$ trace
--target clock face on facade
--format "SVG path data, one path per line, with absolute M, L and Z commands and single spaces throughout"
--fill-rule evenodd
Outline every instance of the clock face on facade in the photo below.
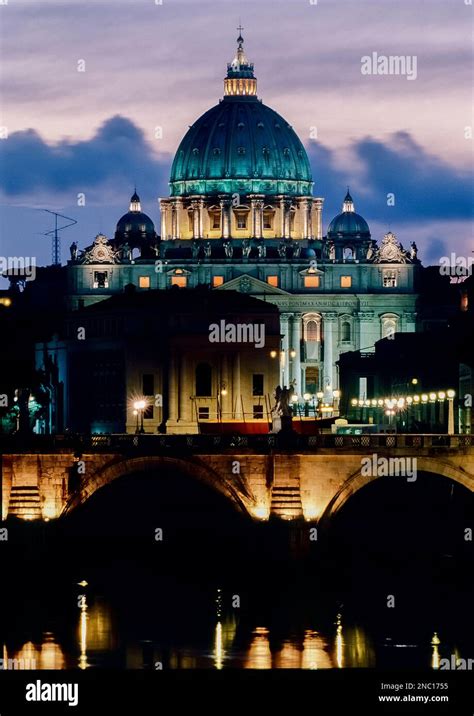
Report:
M 94 251 L 94 260 L 100 261 L 104 261 L 107 260 L 108 256 L 106 249 L 104 247 L 98 246 Z
M 384 256 L 387 260 L 391 261 L 396 259 L 397 257 L 398 252 L 397 247 L 392 245 L 387 245 L 384 252 Z

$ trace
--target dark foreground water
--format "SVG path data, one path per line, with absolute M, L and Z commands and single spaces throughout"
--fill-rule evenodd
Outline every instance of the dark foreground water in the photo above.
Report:
M 356 667 L 410 669 L 439 668 L 442 658 L 473 658 L 472 589 L 472 546 L 463 537 L 472 515 L 472 496 L 461 488 L 453 489 L 451 483 L 419 480 L 418 491 L 379 486 L 363 495 L 361 491 L 315 544 L 308 539 L 308 525 L 255 525 L 236 513 L 217 496 L 181 482 L 157 486 L 147 478 L 138 476 L 101 492 L 67 521 L 47 524 L 9 524 L 9 542 L 2 547 L 2 586 L 0 600 L 0 645 L 4 659 L 16 659 L 23 668 L 214 669 L 336 669 Z

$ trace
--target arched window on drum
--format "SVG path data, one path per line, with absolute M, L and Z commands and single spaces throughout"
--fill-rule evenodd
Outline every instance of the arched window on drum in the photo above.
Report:
M 320 330 L 320 321 L 315 317 L 311 316 L 306 318 L 304 322 L 305 356 L 306 360 L 319 360 L 319 355 L 321 335 Z

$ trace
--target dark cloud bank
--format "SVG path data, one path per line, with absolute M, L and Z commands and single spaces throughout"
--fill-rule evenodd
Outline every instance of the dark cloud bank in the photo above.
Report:
M 356 161 L 348 161 L 347 171 L 336 168 L 334 151 L 314 141 L 307 147 L 316 183 L 316 194 L 326 197 L 325 221 L 339 211 L 346 185 L 350 183 L 357 210 L 370 222 L 398 227 L 410 225 L 415 228 L 429 222 L 468 221 L 472 211 L 472 177 L 429 153 L 414 141 L 408 133 L 400 132 L 391 136 L 387 144 L 368 136 L 353 143 L 350 153 Z M 168 193 L 167 183 L 172 156 L 155 154 L 140 128 L 127 118 L 115 116 L 106 121 L 91 139 L 83 141 L 65 141 L 49 146 L 35 130 L 16 132 L 0 143 L 0 185 L 7 202 L 24 198 L 34 200 L 35 194 L 50 194 L 53 202 L 70 204 L 77 193 L 82 192 L 97 206 L 106 206 L 112 189 L 116 197 L 120 192 L 127 196 L 135 182 L 143 198 L 156 203 L 156 197 Z M 387 206 L 388 193 L 395 194 L 395 206 Z

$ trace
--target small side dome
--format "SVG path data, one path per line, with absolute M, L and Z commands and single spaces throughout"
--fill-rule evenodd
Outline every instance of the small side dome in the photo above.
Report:
M 342 212 L 335 217 L 329 224 L 327 235 L 329 239 L 333 239 L 353 237 L 370 238 L 370 230 L 368 225 L 364 218 L 355 212 L 354 202 L 348 190 L 343 203 Z
M 153 243 L 157 238 L 154 224 L 151 218 L 141 211 L 141 204 L 139 196 L 135 191 L 130 200 L 129 211 L 120 218 L 116 227 L 115 242 L 118 246 L 127 243 L 132 247 L 140 247 L 149 242 Z

